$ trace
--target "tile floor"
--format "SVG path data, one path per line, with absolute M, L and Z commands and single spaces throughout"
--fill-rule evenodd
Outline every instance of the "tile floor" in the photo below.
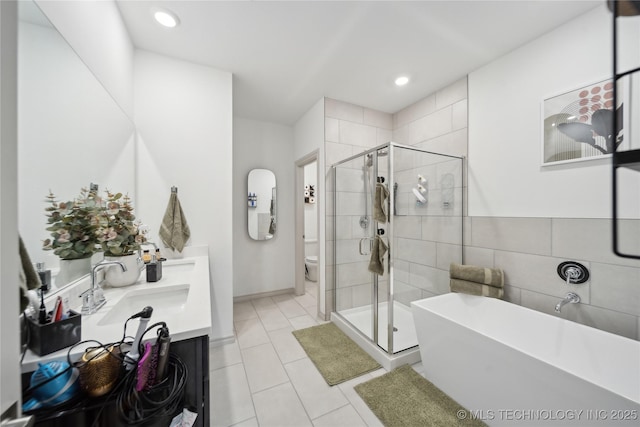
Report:
M 256 299 L 234 304 L 235 343 L 210 348 L 211 426 L 332 426 L 383 426 L 354 390 L 353 386 L 387 372 L 381 369 L 333 387 L 328 386 L 293 335 L 292 330 L 306 328 L 323 322 L 316 318 L 316 303 L 317 285 L 313 282 L 306 282 L 306 295 L 298 296 L 291 294 Z M 413 366 L 418 371 L 420 366 Z

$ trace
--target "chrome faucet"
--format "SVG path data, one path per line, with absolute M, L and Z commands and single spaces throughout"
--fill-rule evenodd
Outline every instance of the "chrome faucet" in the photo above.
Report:
M 127 270 L 126 266 L 120 261 L 103 261 L 92 266 L 91 281 L 91 287 L 80 295 L 83 300 L 83 304 L 81 312 L 83 314 L 93 314 L 107 302 L 100 284 L 97 280 L 97 274 L 99 270 L 110 265 L 119 265 L 123 272 Z
M 573 292 L 569 292 L 563 300 L 558 303 L 555 307 L 555 311 L 559 313 L 564 305 L 571 303 L 571 304 L 575 304 L 580 302 L 581 300 L 579 295 Z

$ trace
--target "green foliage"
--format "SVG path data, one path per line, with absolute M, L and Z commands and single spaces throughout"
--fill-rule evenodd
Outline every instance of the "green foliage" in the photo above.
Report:
M 43 241 L 43 249 L 52 251 L 62 259 L 68 260 L 86 258 L 90 256 L 99 249 L 97 232 L 99 228 L 100 202 L 96 193 L 82 188 L 79 197 L 72 201 L 57 202 L 52 192 L 48 195 L 46 202 L 50 205 L 45 208 L 48 226 L 45 230 L 50 231 L 51 238 Z
M 128 255 L 139 249 L 141 244 L 146 241 L 145 233 L 141 232 L 139 228 L 140 224 L 135 218 L 130 198 L 119 193 L 112 193 L 107 190 L 107 199 L 103 200 L 93 191 L 88 191 L 83 188 L 78 198 L 72 201 L 62 202 L 57 202 L 53 193 L 48 194 L 46 202 L 50 205 L 45 208 L 48 226 L 45 230 L 50 231 L 51 239 L 44 240 L 43 249 L 52 251 L 62 259 L 68 260 L 91 257 L 96 251 L 103 251 L 105 255 L 114 256 Z
M 112 256 L 117 256 L 128 255 L 139 249 L 141 244 L 145 242 L 146 238 L 139 228 L 140 222 L 135 220 L 131 199 L 126 195 L 124 196 L 120 193 L 112 193 L 107 190 L 107 199 L 104 208 L 102 212 L 100 233 L 98 240 L 105 255 Z

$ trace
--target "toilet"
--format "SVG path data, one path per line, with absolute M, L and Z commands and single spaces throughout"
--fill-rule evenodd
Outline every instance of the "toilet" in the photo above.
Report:
M 317 282 L 318 278 L 318 257 L 314 255 L 310 255 L 305 257 L 305 261 L 306 273 L 305 275 L 308 280 L 315 282 Z

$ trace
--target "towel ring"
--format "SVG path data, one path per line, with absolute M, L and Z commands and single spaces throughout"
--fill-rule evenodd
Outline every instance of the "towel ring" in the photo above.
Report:
M 171 189 L 171 193 L 177 193 L 178 191 L 178 190 L 176 186 L 172 186 Z

